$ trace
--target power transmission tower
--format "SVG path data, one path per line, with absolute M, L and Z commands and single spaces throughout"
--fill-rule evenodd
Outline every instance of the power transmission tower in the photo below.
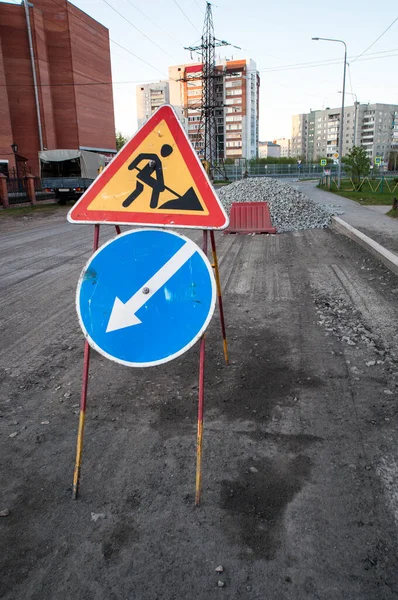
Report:
M 184 48 L 192 52 L 199 52 L 202 59 L 202 95 L 200 124 L 198 129 L 197 150 L 200 158 L 208 163 L 210 177 L 213 178 L 214 168 L 224 156 L 223 133 L 224 108 L 223 99 L 223 71 L 216 69 L 215 60 L 215 47 L 232 45 L 223 40 L 215 39 L 211 3 L 207 2 L 204 25 L 200 45 Z

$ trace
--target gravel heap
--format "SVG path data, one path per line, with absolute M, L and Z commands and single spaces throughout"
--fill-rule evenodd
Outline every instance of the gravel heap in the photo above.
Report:
M 232 202 L 253 202 L 266 201 L 269 205 L 272 221 L 278 232 L 296 231 L 314 228 L 324 228 L 330 225 L 333 208 L 316 203 L 299 190 L 277 179 L 265 177 L 242 179 L 216 190 L 224 207 L 229 215 Z

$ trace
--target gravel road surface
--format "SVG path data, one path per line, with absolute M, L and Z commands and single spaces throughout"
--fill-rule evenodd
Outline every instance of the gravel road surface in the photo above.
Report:
M 398 513 L 397 383 L 398 379 L 398 279 L 353 242 L 329 230 L 314 230 L 268 236 L 217 235 L 231 362 L 230 367 L 224 365 L 218 315 L 214 317 L 208 332 L 202 507 L 194 509 L 198 345 L 172 363 L 149 369 L 128 369 L 92 353 L 80 499 L 71 499 L 84 344 L 74 308 L 75 287 L 92 245 L 92 228 L 65 223 L 64 210 L 39 218 L 0 218 L 0 431 L 1 488 L 0 517 L 0 597 L 4 600 L 180 600 L 205 599 L 334 600 L 390 600 L 398 598 L 397 541 Z M 114 232 L 107 226 L 102 242 Z

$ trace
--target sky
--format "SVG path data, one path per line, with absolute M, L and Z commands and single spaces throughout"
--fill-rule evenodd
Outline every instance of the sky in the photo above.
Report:
M 291 118 L 293 114 L 304 113 L 310 110 L 340 106 L 343 74 L 344 45 L 335 42 L 311 41 L 311 37 L 324 37 L 344 40 L 347 44 L 349 65 L 346 80 L 346 105 L 352 105 L 355 93 L 359 102 L 398 103 L 398 20 L 368 51 L 367 48 L 398 18 L 398 7 L 394 0 L 385 0 L 381 5 L 373 0 L 335 0 L 331 2 L 300 0 L 269 1 L 265 0 L 216 0 L 212 7 L 216 38 L 227 41 L 243 49 L 228 47 L 218 49 L 217 58 L 251 58 L 256 62 L 260 75 L 260 140 L 270 140 L 291 135 Z M 116 128 L 129 137 L 136 131 L 136 84 L 168 79 L 168 65 L 192 62 L 190 53 L 183 48 L 200 42 L 206 4 L 206 0 L 72 0 L 74 4 L 108 28 L 111 40 L 111 50 Z

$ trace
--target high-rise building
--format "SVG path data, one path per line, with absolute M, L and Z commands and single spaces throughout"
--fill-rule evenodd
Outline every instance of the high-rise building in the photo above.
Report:
M 258 147 L 259 100 L 260 78 L 254 62 L 250 59 L 218 61 L 216 67 L 215 92 L 215 99 L 219 106 L 215 111 L 217 131 L 217 159 L 240 158 L 250 159 L 257 157 Z M 169 80 L 170 102 L 176 109 L 199 156 L 202 150 L 201 134 L 199 130 L 200 126 L 202 91 L 202 63 L 173 66 L 169 68 Z
M 32 46 L 29 45 L 28 26 L 24 4 L 0 3 L 0 155 L 1 169 L 6 173 L 16 166 L 14 160 L 18 161 L 20 174 L 26 169 L 37 175 L 39 167 L 38 151 L 44 147 L 48 149 L 83 149 L 112 154 L 116 149 L 111 67 L 108 29 L 66 0 L 35 0 L 34 4 L 28 3 Z M 14 155 L 10 146 L 15 143 L 19 151 Z M 37 80 L 37 96 L 34 85 L 34 72 Z
M 343 158 L 353 146 L 362 146 L 366 151 L 371 161 L 379 155 L 386 164 L 392 152 L 398 152 L 398 105 L 377 103 L 373 104 L 361 104 L 357 101 L 354 105 L 345 107 L 342 149 Z M 341 108 L 328 109 L 322 110 L 316 110 L 306 114 L 294 115 L 292 119 L 292 133 L 291 150 L 292 156 L 301 157 L 309 161 L 324 158 L 332 158 L 335 153 L 339 151 L 339 140 L 341 113 Z
M 144 123 L 159 106 L 165 103 L 169 103 L 169 85 L 168 81 L 159 81 L 161 82 L 138 85 L 136 88 L 137 112 L 137 119 L 138 127 L 141 127 Z
M 292 125 L 291 148 L 291 157 L 304 157 L 306 154 L 307 139 L 308 119 L 306 114 L 301 114 L 292 116 Z

